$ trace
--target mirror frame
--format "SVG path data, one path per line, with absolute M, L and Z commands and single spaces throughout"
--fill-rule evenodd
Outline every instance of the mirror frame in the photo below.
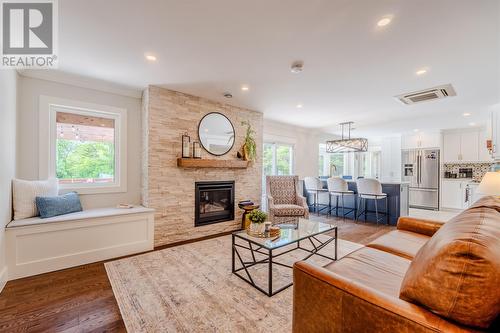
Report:
M 225 115 L 219 112 L 210 112 L 206 114 L 205 114 L 199 122 L 198 127 L 198 137 L 200 144 L 203 148 L 205 151 L 214 156 L 222 156 L 227 154 L 231 151 L 234 146 L 236 139 L 236 133 L 234 127 L 234 126 L 229 118 Z M 222 116 L 227 119 L 232 128 L 234 135 L 233 141 L 231 146 L 225 153 L 221 154 L 216 154 L 209 151 L 203 144 L 203 142 L 200 135 L 200 128 L 201 124 L 206 117 L 213 114 L 217 114 Z

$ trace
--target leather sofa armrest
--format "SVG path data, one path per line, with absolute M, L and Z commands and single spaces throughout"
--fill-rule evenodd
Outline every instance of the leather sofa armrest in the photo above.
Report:
M 401 217 L 398 219 L 397 228 L 399 230 L 403 230 L 421 234 L 426 235 L 432 237 L 437 230 L 444 224 L 444 222 L 431 220 L 421 219 L 409 217 Z
M 419 306 L 389 295 L 380 292 L 367 286 L 360 284 L 346 278 L 341 275 L 307 262 L 294 263 L 293 314 L 293 332 L 364 332 L 368 331 L 379 332 L 394 332 L 405 331 L 434 332 L 438 331 L 453 332 L 471 332 L 466 329 L 449 322 Z

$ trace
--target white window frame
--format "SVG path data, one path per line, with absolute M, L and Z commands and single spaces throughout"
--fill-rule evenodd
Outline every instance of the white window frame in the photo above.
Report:
M 60 184 L 59 187 L 63 190 L 72 190 L 82 194 L 115 193 L 127 192 L 127 110 L 111 106 L 94 104 L 85 102 L 41 95 L 39 101 L 39 179 L 56 178 L 56 145 L 57 139 L 56 114 L 58 111 L 70 113 L 115 119 L 115 167 L 114 182 L 110 183 L 94 183 Z

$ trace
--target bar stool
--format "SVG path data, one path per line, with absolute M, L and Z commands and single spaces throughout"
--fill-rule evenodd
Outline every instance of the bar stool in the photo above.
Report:
M 338 216 L 339 202 L 339 198 L 341 199 L 342 217 L 344 219 L 346 218 L 344 217 L 354 211 L 354 218 L 356 218 L 356 199 L 354 198 L 355 194 L 354 191 L 348 190 L 348 183 L 344 179 L 337 177 L 332 177 L 327 180 L 328 189 L 329 193 L 329 205 L 330 207 L 329 212 L 330 216 L 332 211 L 331 200 L 333 195 L 336 199 L 336 204 L 335 208 L 336 212 L 336 216 Z M 352 196 L 354 199 L 354 208 L 349 207 L 347 212 L 345 212 L 344 196 Z
M 307 194 L 313 196 L 313 204 L 309 206 L 314 208 L 312 210 L 317 212 L 318 216 L 322 210 L 328 209 L 328 205 L 319 203 L 319 197 L 320 193 L 325 193 L 329 191 L 323 188 L 323 184 L 319 178 L 313 177 L 304 177 L 304 184 Z M 320 209 L 320 206 L 324 206 L 324 207 Z
M 357 221 L 361 215 L 364 215 L 364 219 L 366 222 L 368 213 L 375 213 L 376 217 L 376 223 L 378 224 L 381 219 L 385 216 L 388 224 L 389 224 L 388 202 L 388 198 L 387 194 L 382 192 L 382 185 L 377 179 L 361 178 L 356 181 L 357 185 L 358 199 L 358 213 L 356 217 Z M 378 212 L 378 200 L 385 200 L 385 212 Z M 375 211 L 369 211 L 367 208 L 367 200 L 374 200 L 375 207 Z M 383 215 L 383 216 L 379 218 L 379 215 Z

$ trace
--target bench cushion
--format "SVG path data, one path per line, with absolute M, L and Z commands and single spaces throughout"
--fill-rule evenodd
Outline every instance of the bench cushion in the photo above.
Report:
M 29 226 L 52 223 L 57 223 L 80 220 L 90 219 L 102 217 L 131 214 L 154 212 L 153 209 L 140 206 L 135 206 L 135 207 L 126 209 L 122 208 L 104 208 L 85 210 L 78 212 L 42 219 L 40 217 L 36 217 L 19 220 L 14 220 L 9 223 L 6 228 L 24 227 Z

